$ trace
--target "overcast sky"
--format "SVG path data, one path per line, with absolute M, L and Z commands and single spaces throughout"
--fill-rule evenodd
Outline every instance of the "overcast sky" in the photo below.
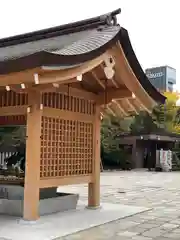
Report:
M 178 89 L 180 89 L 180 63 L 179 57 L 180 53 L 180 49 L 179 45 L 180 41 L 180 28 L 178 23 L 180 19 L 180 1 L 176 0 L 105 0 L 50 0 L 32 0 L 28 1 L 20 0 L 7 0 L 5 1 L 1 1 L 0 24 L 0 38 L 1 38 L 27 32 L 58 25 L 91 17 L 106 13 L 120 7 L 122 11 L 118 18 L 118 22 L 124 27 L 128 29 L 132 44 L 138 58 L 141 64 L 144 69 L 152 66 L 169 65 L 177 69 L 177 81 Z

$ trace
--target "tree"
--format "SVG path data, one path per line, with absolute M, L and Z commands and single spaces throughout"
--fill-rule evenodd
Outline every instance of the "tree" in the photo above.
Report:
M 167 97 L 167 99 L 165 105 L 160 105 L 154 108 L 154 111 L 153 111 L 156 118 L 157 124 L 162 125 L 161 129 L 162 128 L 167 132 L 175 133 L 179 134 L 180 132 L 180 128 L 178 129 L 179 124 L 177 119 L 178 115 L 178 107 L 176 107 L 176 102 L 178 99 L 178 95 L 175 93 L 167 92 L 163 94 Z
M 10 146 L 14 145 L 19 142 L 25 142 L 26 136 L 26 127 L 24 126 L 3 126 L 5 127 L 0 127 L 0 147 L 2 144 L 5 145 Z
M 117 118 L 111 115 L 107 115 L 103 118 L 101 128 L 101 142 L 104 149 L 107 153 L 111 151 L 112 149 L 116 149 L 118 146 L 117 147 L 116 137 L 117 133 L 119 133 L 123 131 L 120 124 L 120 120 L 117 116 Z
M 125 123 L 124 120 L 118 117 L 115 117 L 111 115 L 105 115 L 105 116 L 102 121 L 101 128 L 101 157 L 103 161 L 104 164 L 109 166 L 118 165 L 119 167 L 126 168 L 126 161 L 127 157 L 125 152 L 119 147 L 119 139 L 118 135 L 125 131 L 129 130 L 129 124 Z M 129 118 L 128 121 L 130 121 Z
M 133 121 L 130 127 L 130 132 L 133 134 L 147 134 L 149 133 L 157 130 L 157 123 L 156 125 L 155 121 L 152 116 L 151 116 L 146 112 L 143 111 L 139 113 L 140 114 L 135 116 Z
M 162 104 L 155 106 L 151 114 L 149 114 L 146 112 L 142 112 L 138 115 L 134 117 L 134 120 L 130 128 L 132 133 L 134 134 L 147 133 L 158 131 L 164 131 L 172 133 L 180 133 L 180 108 L 176 108 L 176 102 L 178 98 L 177 94 L 168 92 L 164 93 L 167 98 L 166 102 L 163 106 Z

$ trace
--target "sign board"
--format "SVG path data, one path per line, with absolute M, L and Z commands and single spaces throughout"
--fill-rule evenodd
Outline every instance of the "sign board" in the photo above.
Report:
M 147 73 L 147 76 L 149 79 L 162 77 L 164 74 L 163 72 L 159 72 L 157 73 Z
M 170 150 L 166 151 L 165 152 L 162 148 L 160 151 L 160 164 L 162 168 L 163 171 L 170 171 L 172 168 L 172 152 Z

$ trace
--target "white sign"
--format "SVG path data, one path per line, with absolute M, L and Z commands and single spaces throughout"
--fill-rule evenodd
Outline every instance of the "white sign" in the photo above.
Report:
M 160 73 L 149 73 L 148 72 L 147 77 L 151 79 L 152 78 L 158 78 L 163 76 L 164 75 L 163 72 L 158 72 Z
M 171 170 L 172 168 L 172 152 L 170 150 L 166 151 L 165 152 L 162 148 L 160 151 L 160 164 L 162 168 L 163 171 L 167 171 L 166 172 Z

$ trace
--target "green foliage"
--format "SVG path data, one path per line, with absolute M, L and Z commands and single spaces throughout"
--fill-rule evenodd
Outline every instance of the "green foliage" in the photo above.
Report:
M 153 131 L 157 130 L 157 125 L 155 121 L 152 116 L 153 115 L 150 115 L 146 112 L 140 112 L 139 115 L 135 116 L 133 121 L 130 127 L 130 130 L 132 134 L 136 134 L 153 132 Z
M 166 97 L 167 97 L 166 104 L 164 105 L 157 105 L 153 110 L 151 114 L 149 114 L 146 112 L 141 112 L 139 115 L 135 116 L 134 120 L 130 127 L 131 133 L 136 134 L 144 133 L 148 133 L 158 131 L 165 131 L 167 132 L 180 134 L 180 109 L 176 107 L 177 95 L 174 93 L 165 93 Z
M 23 142 L 25 142 L 26 129 L 25 126 L 6 126 L 4 127 L 0 127 L 0 145 L 2 144 L 9 145 L 13 145 L 20 141 Z
M 122 131 L 120 124 L 116 118 L 110 115 L 108 115 L 103 118 L 101 128 L 101 142 L 103 146 L 105 152 L 108 153 L 112 151 L 112 150 L 116 150 L 118 148 L 116 138 L 117 133 Z
M 122 149 L 119 148 L 119 144 L 118 137 L 117 135 L 129 129 L 129 125 L 124 123 L 120 118 L 112 116 L 113 115 L 107 115 L 103 118 L 101 128 L 101 157 L 103 161 L 104 164 L 107 165 L 111 166 L 115 165 L 120 167 L 126 169 L 126 164 L 127 156 L 126 152 Z
M 179 107 L 176 107 L 176 101 L 178 100 L 179 96 L 175 93 L 166 92 L 165 95 L 167 98 L 165 106 L 165 122 L 164 127 L 166 130 L 166 131 L 175 133 L 180 134 L 180 130 L 179 117 Z

